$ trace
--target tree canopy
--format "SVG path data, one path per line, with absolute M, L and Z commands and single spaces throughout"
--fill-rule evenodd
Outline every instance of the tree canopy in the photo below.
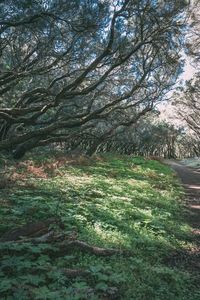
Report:
M 128 127 L 153 108 L 155 103 L 161 100 L 174 83 L 181 69 L 180 50 L 183 44 L 182 32 L 184 28 L 183 11 L 187 4 L 186 1 L 152 1 L 148 0 L 140 1 L 131 0 L 107 1 L 84 0 L 68 1 L 59 0 L 47 1 L 15 1 L 11 0 L 0 4 L 1 20 L 0 24 L 1 42 L 0 51 L 1 59 L 0 92 L 1 107 L 0 112 L 0 149 L 15 153 L 16 157 L 21 156 L 30 148 L 58 141 L 67 141 L 75 135 L 86 135 L 92 132 L 101 136 L 108 136 L 122 126 Z
M 200 15 L 199 11 L 200 7 L 200 0 L 196 0 L 191 3 L 190 10 L 188 11 L 189 15 L 189 19 L 188 23 L 190 24 L 189 29 L 186 40 L 187 49 L 187 54 L 189 58 L 191 63 L 195 69 L 193 76 L 185 85 L 180 88 L 178 92 L 174 95 L 173 99 L 176 110 L 180 119 L 187 123 L 188 126 L 192 131 L 197 140 L 199 141 L 200 133 L 200 101 L 199 99 L 200 93 L 200 46 L 199 33 Z

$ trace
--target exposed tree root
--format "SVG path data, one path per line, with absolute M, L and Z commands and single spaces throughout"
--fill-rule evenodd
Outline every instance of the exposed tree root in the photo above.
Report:
M 123 255 L 128 255 L 131 253 L 128 251 L 116 249 L 111 249 L 103 248 L 91 245 L 83 241 L 76 239 L 76 234 L 67 235 L 65 234 L 55 234 L 54 231 L 48 231 L 50 225 L 57 222 L 55 219 L 47 219 L 47 220 L 35 223 L 31 223 L 23 226 L 21 228 L 5 233 L 0 240 L 1 244 L 3 242 L 30 243 L 38 244 L 39 243 L 50 243 L 55 246 L 58 250 L 59 255 L 66 252 L 68 250 L 80 249 L 81 251 L 90 253 L 99 256 L 110 256 L 118 254 Z
M 56 223 L 56 219 L 51 218 L 44 221 L 40 221 L 32 223 L 27 224 L 19 228 L 7 232 L 1 237 L 0 242 L 12 241 L 16 241 L 20 239 L 22 237 L 35 237 L 40 236 L 47 233 L 50 225 L 51 225 Z
M 13 241 L 16 243 L 34 243 L 32 244 L 46 243 L 53 242 L 55 238 L 55 235 L 53 230 L 51 231 L 50 231 L 41 236 L 32 238 L 28 238 L 21 236 L 20 239 Z M 56 239 L 57 241 L 57 236 Z M 5 241 L 8 242 L 10 241 Z M 1 239 L 0 241 L 1 243 Z M 12 242 L 11 240 L 10 242 Z
M 78 240 L 65 240 L 61 242 L 57 241 L 53 235 L 52 231 L 50 231 L 50 232 L 40 237 L 27 239 L 22 239 L 14 241 L 9 241 L 3 240 L 0 241 L 1 243 L 10 242 L 21 243 L 19 244 L 26 243 L 31 243 L 35 244 L 46 243 L 50 243 L 55 247 L 57 248 L 56 254 L 54 249 L 53 251 L 53 256 L 60 256 L 67 253 L 69 251 L 76 249 L 78 249 L 84 252 L 90 253 L 94 255 L 101 256 L 123 255 L 131 255 L 131 252 L 126 250 L 102 248 L 87 244 L 86 242 Z M 51 249 L 48 249 L 48 253 L 50 256 Z
M 80 297 L 80 292 L 82 295 L 81 299 L 84 300 L 93 299 L 95 296 L 95 300 L 96 299 L 95 295 L 97 295 L 97 291 L 96 290 L 92 288 L 88 288 L 84 289 L 84 296 L 83 294 L 83 290 L 77 289 L 79 288 L 74 288 L 73 290 L 72 288 L 71 294 L 70 296 L 74 298 L 76 296 Z M 115 287 L 110 287 L 104 292 L 100 294 L 102 295 L 98 295 L 98 299 L 101 300 L 117 300 L 121 299 L 119 297 L 118 289 Z
M 91 273 L 89 271 L 81 269 L 71 269 L 66 268 L 59 270 L 66 276 L 71 278 L 80 277 L 86 277 L 91 276 Z
M 94 246 L 80 240 L 76 240 L 78 234 L 73 232 L 69 234 L 56 234 L 53 230 L 49 231 L 49 226 L 53 223 L 57 223 L 55 219 L 50 219 L 40 222 L 27 224 L 20 228 L 9 232 L 5 233 L 0 240 L 1 245 L 5 243 L 7 249 L 7 243 L 11 244 L 23 244 L 30 243 L 35 245 L 44 244 L 44 243 L 52 245 L 52 250 L 50 246 L 50 248 L 41 250 L 38 254 L 36 252 L 35 255 L 41 255 L 41 252 L 47 254 L 51 257 L 58 257 L 66 254 L 67 252 L 77 250 L 99 256 L 103 256 L 103 257 L 115 255 L 128 255 L 131 253 L 124 250 L 103 248 Z M 92 277 L 93 274 L 88 270 L 78 269 L 63 268 L 59 270 L 64 276 L 73 279 L 77 277 Z M 104 300 L 118 299 L 118 289 L 115 287 L 108 287 L 108 289 L 100 295 L 99 299 Z M 99 291 L 92 288 L 88 288 L 88 291 L 84 291 L 87 297 L 82 299 L 89 299 L 95 296 Z M 72 295 L 80 295 L 80 290 L 76 288 L 72 290 Z M 16 247 L 9 247 L 9 252 L 16 251 Z
M 73 249 L 76 248 L 81 250 L 85 252 L 88 252 L 95 255 L 100 256 L 110 256 L 118 254 L 126 254 L 126 255 L 130 254 L 128 251 L 116 249 L 112 249 L 102 248 L 94 246 L 92 246 L 82 241 L 78 240 L 74 240 L 70 241 L 64 241 L 60 243 L 59 243 L 58 247 L 63 253 L 65 249 L 69 249 L 69 248 Z

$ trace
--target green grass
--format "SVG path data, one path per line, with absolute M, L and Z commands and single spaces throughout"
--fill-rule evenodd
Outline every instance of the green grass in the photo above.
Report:
M 21 163 L 18 167 L 10 165 L 8 169 L 12 178 L 17 178 L 14 185 L 9 186 L 1 191 L 0 226 L 0 234 L 30 222 L 57 216 L 63 223 L 66 236 L 72 231 L 78 231 L 78 240 L 83 240 L 91 244 L 102 247 L 131 250 L 132 255 L 127 257 L 121 256 L 99 257 L 76 250 L 72 251 L 61 257 L 50 257 L 48 253 L 54 246 L 47 244 L 34 245 L 30 244 L 1 243 L 0 291 L 1 299 L 68 299 L 72 300 L 85 299 L 102 299 L 102 295 L 109 290 L 112 295 L 117 288 L 118 299 L 129 300 L 133 299 L 140 300 L 196 300 L 200 298 L 198 291 L 197 278 L 180 265 L 172 266 L 169 259 L 175 251 L 183 251 L 192 245 L 189 226 L 184 222 L 183 211 L 180 200 L 183 192 L 174 174 L 169 167 L 155 161 L 123 156 L 115 156 L 108 154 L 92 160 L 84 160 L 72 163 L 68 160 L 63 160 L 60 166 L 53 171 L 49 166 L 58 160 L 50 156 L 40 156 L 32 161 Z M 61 272 L 61 268 L 81 268 L 91 271 L 91 277 L 71 279 L 65 277 Z M 35 171 L 27 171 L 27 165 L 34 165 Z M 18 177 L 12 177 L 16 172 Z

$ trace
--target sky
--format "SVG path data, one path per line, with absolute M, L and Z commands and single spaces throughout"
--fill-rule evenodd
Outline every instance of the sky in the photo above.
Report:
M 188 61 L 190 60 L 186 58 L 185 67 L 184 66 L 184 71 L 181 77 L 182 77 L 184 81 L 189 80 L 192 78 L 195 72 L 195 68 L 192 66 L 190 61 Z
M 176 111 L 176 107 L 172 105 L 172 104 L 169 100 L 168 102 L 164 102 L 159 104 L 157 107 L 160 112 L 160 114 L 159 118 L 161 121 L 165 121 L 174 125 L 178 127 L 181 126 L 187 127 L 187 124 L 181 120 L 180 121 L 180 117 L 178 117 Z M 186 81 L 191 79 L 195 73 L 195 69 L 191 64 L 189 60 L 186 56 L 185 60 L 185 64 L 184 71 L 181 75 L 180 78 L 180 80 Z
M 184 122 L 180 120 L 177 116 L 176 111 L 176 107 L 172 105 L 172 103 L 165 101 L 167 102 L 159 104 L 157 108 L 159 109 L 161 113 L 160 115 L 160 119 L 168 122 L 178 126 L 185 125 L 185 126 L 187 125 L 182 123 Z M 196 71 L 194 64 L 193 67 L 190 60 L 190 59 L 187 55 L 187 54 L 183 52 L 182 55 L 182 56 L 185 61 L 185 63 L 184 70 L 179 79 L 181 81 L 183 81 L 183 85 L 185 81 L 192 79 Z M 200 1 L 191 0 L 190 4 L 191 6 L 191 8 L 196 8 L 195 12 L 196 16 L 198 14 L 200 14 L 198 9 L 197 8 L 197 3 L 199 3 L 200 5 Z M 168 95 L 173 95 L 173 91 L 172 91 L 168 93 L 170 94 Z M 199 18 L 198 16 L 197 20 Z M 189 22 L 191 21 L 190 19 Z M 178 82 L 177 85 L 179 84 Z M 175 88 L 176 90 L 176 85 Z

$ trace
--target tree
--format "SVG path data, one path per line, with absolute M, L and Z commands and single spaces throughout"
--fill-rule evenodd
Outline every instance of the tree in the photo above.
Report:
M 195 0 L 191 5 L 191 7 L 189 11 L 190 15 L 190 28 L 189 33 L 187 39 L 187 48 L 188 54 L 192 64 L 195 65 L 196 72 L 191 80 L 186 83 L 184 87 L 181 88 L 179 92 L 174 94 L 174 103 L 176 107 L 177 112 L 180 118 L 187 123 L 188 127 L 192 130 L 198 141 L 199 140 L 200 134 L 200 73 L 199 65 L 200 59 L 200 44 L 199 40 L 200 34 L 199 36 L 200 24 L 200 0 Z
M 96 133 L 90 131 L 86 133 L 75 135 L 64 144 L 65 150 L 70 151 L 70 153 L 85 153 L 90 155 L 95 152 L 99 153 L 108 152 L 132 155 L 138 155 L 148 157 L 181 158 L 199 156 L 200 154 L 200 141 L 195 138 L 194 135 L 189 132 L 182 126 L 175 126 L 169 123 L 161 121 L 159 117 L 158 111 L 154 110 L 149 115 L 145 115 L 138 123 L 126 127 L 120 126 L 115 130 L 111 132 L 105 130 L 105 128 Z
M 180 17 L 187 5 L 187 1 L 171 1 L 129 0 L 107 1 L 84 0 L 66 1 L 61 0 L 45 1 L 12 0 L 0 4 L 1 20 L 0 24 L 1 44 L 0 51 L 1 59 L 0 94 L 2 106 L 0 110 L 0 150 L 13 151 L 15 157 L 19 158 L 28 150 L 34 147 L 60 141 L 68 141 L 75 136 L 86 134 L 91 131 L 100 136 L 108 136 L 122 126 L 129 127 L 145 114 L 153 109 L 156 102 L 161 101 L 166 92 L 171 88 L 181 70 L 180 57 L 180 51 L 184 41 L 180 37 L 184 24 Z
M 193 0 L 190 5 L 190 9 L 188 10 L 189 14 L 190 28 L 187 39 L 187 47 L 188 53 L 195 63 L 195 67 L 197 67 L 197 65 L 200 61 L 200 15 L 200 1 L 198 0 Z
M 174 97 L 174 104 L 176 105 L 176 109 L 179 116 L 186 122 L 190 129 L 194 132 L 194 133 L 198 140 L 200 136 L 200 82 L 200 78 L 197 74 L 194 78 L 187 82 L 185 87 L 180 92 L 175 94 Z

